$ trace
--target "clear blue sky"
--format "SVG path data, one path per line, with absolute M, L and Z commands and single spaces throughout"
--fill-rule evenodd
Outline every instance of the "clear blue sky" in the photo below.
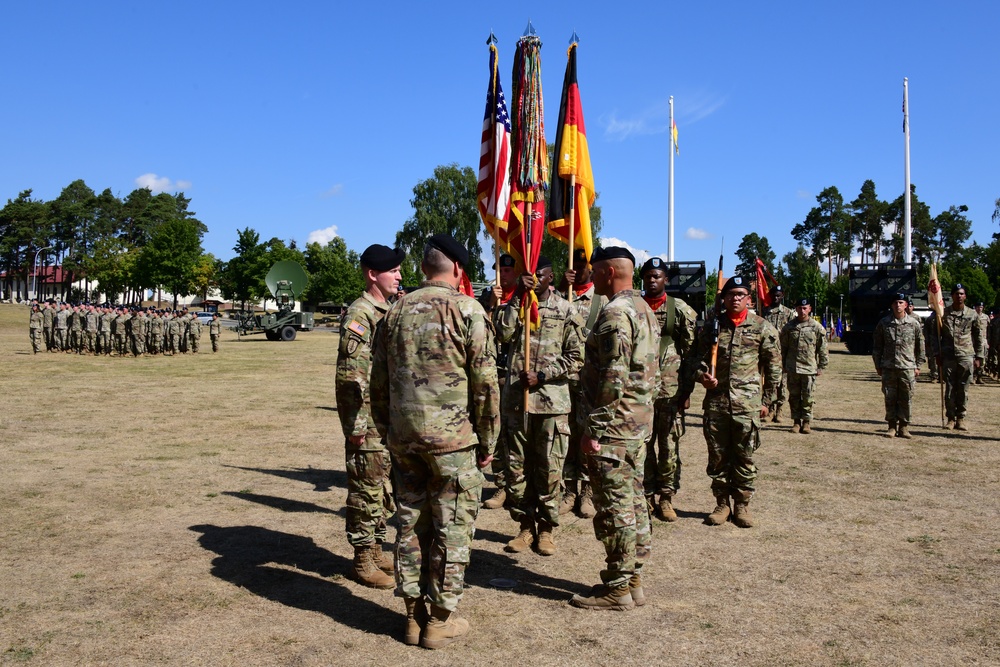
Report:
M 666 251 L 667 100 L 673 94 L 681 149 L 675 163 L 676 259 L 715 261 L 723 235 L 728 256 L 751 230 L 767 237 L 779 256 L 795 248 L 789 230 L 804 218 L 821 189 L 834 184 L 850 202 L 865 179 L 874 179 L 879 196 L 890 201 L 903 191 L 902 80 L 910 77 L 911 179 L 935 215 L 951 205 L 967 204 L 977 242 L 986 244 L 997 227 L 990 219 L 1000 188 L 998 2 L 870 2 L 567 3 L 381 3 L 167 2 L 8 2 L 0 29 L 5 94 L 0 110 L 0 202 L 28 188 L 48 200 L 78 177 L 98 192 L 108 187 L 123 197 L 141 184 L 187 193 L 198 216 L 209 228 L 204 248 L 227 260 L 240 228 L 305 244 L 311 233 L 332 228 L 356 251 L 376 242 L 389 244 L 411 211 L 412 187 L 443 163 L 477 166 L 489 58 L 485 40 L 491 29 L 498 36 L 504 87 L 509 92 L 514 45 L 530 18 L 541 38 L 547 136 L 553 140 L 568 39 L 575 29 L 580 36 L 579 81 L 605 235 L 658 255 Z

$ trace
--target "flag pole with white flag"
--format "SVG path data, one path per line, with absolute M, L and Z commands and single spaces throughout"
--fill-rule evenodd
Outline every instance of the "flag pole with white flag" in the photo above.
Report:
M 669 129 L 671 146 L 669 150 L 668 187 L 668 237 L 667 260 L 671 262 L 674 261 L 674 154 L 677 149 L 676 140 L 676 127 L 673 116 L 673 96 L 669 97 Z
M 905 169 L 904 214 L 905 229 L 904 262 L 909 267 L 912 261 L 911 226 L 911 195 L 910 172 L 910 135 L 908 117 L 908 78 L 904 77 L 903 88 L 903 126 L 905 141 Z

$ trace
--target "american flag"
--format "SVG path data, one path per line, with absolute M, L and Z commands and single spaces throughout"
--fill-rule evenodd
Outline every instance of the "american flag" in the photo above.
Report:
M 506 223 L 510 210 L 510 196 L 511 184 L 509 164 L 511 127 L 507 107 L 498 74 L 497 48 L 490 44 L 490 77 L 483 123 L 480 164 L 477 188 L 477 202 L 481 217 L 491 236 L 498 240 L 501 250 L 507 250 L 507 234 Z

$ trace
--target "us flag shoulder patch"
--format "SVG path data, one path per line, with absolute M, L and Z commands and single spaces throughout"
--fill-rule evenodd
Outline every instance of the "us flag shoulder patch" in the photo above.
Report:
M 367 333 L 368 329 L 362 324 L 356 320 L 352 320 L 347 327 L 348 330 L 358 335 L 363 337 Z

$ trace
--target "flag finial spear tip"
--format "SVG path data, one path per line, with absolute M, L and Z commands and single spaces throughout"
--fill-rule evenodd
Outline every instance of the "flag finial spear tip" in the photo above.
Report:
M 577 32 L 574 30 L 571 37 L 570 36 L 569 44 L 571 45 L 575 43 L 579 43 L 579 38 Z
M 530 19 L 529 19 L 527 25 L 523 34 L 524 37 L 531 36 L 536 36 L 537 34 L 534 28 Z
M 498 43 L 498 39 L 496 38 L 494 33 L 491 28 L 490 34 L 486 42 L 487 45 L 493 44 L 497 44 Z

